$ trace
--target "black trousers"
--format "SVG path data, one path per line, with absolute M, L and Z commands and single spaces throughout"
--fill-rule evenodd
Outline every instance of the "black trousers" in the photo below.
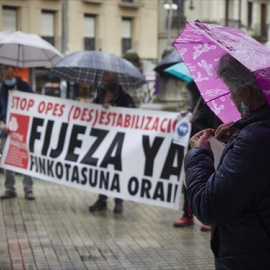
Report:
M 192 218 L 193 216 L 191 209 L 191 207 L 187 197 L 187 190 L 183 184 L 183 190 L 182 188 L 184 197 L 183 213 L 183 217 Z

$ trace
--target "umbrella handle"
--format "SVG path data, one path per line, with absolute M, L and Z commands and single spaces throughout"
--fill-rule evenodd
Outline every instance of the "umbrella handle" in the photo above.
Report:
M 19 44 L 17 58 L 16 73 L 16 77 L 18 77 L 18 72 L 19 58 L 21 46 L 21 44 Z M 15 89 L 17 89 L 17 80 L 16 78 Z
M 195 115 L 197 110 L 198 110 L 198 108 L 202 99 L 201 95 L 195 106 L 193 110 L 193 115 Z

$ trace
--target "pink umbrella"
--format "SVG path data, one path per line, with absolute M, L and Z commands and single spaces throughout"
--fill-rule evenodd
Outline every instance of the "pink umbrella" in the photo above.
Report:
M 220 57 L 226 53 L 230 54 L 250 70 L 256 78 L 269 104 L 270 104 L 270 51 L 266 47 L 247 35 L 244 31 L 227 27 L 222 27 L 217 25 L 205 24 L 198 21 L 192 22 L 186 22 L 185 28 L 179 36 L 174 42 L 175 47 L 184 61 L 200 91 L 203 98 L 207 104 L 221 120 L 225 123 L 229 121 L 235 121 L 241 118 L 239 113 L 230 98 L 230 92 L 227 86 L 221 80 L 217 78 L 216 70 Z

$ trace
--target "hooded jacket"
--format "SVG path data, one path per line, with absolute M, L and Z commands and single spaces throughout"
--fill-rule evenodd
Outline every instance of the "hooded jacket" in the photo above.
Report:
M 270 232 L 270 109 L 268 105 L 264 105 L 253 113 L 247 118 L 238 121 L 233 125 L 239 129 L 231 138 L 224 150 L 218 167 L 215 171 L 212 151 L 206 147 L 195 147 L 188 152 L 185 158 L 186 181 L 188 196 L 194 215 L 204 224 L 212 225 L 211 248 L 215 256 L 216 270 L 266 270 L 270 269 L 270 241 L 262 223 L 264 223 Z

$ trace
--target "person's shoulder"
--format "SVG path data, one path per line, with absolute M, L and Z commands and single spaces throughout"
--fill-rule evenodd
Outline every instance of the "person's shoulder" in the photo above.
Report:
M 135 103 L 132 97 L 127 93 L 126 94 L 126 102 L 128 103 L 127 106 L 127 107 L 131 107 L 134 108 L 135 107 Z
M 17 86 L 19 91 L 30 92 L 34 92 L 30 85 L 30 84 L 23 80 L 19 77 L 17 77 Z

